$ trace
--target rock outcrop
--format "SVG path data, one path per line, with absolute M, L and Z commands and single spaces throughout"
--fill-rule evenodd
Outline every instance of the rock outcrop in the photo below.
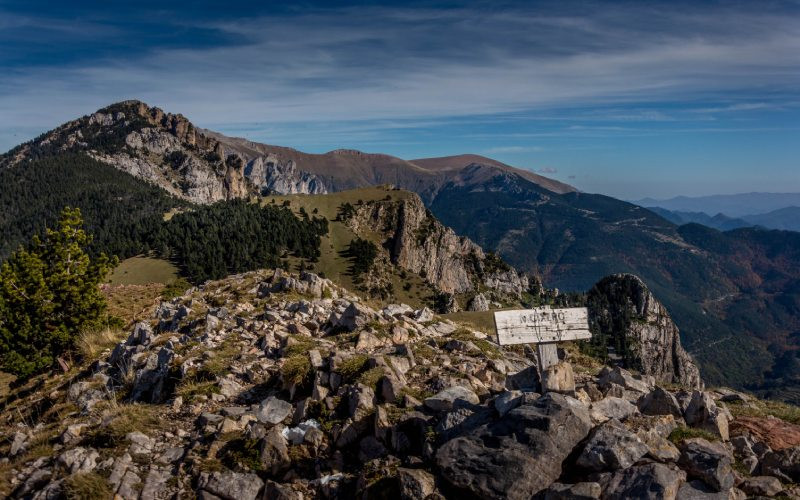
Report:
M 654 296 L 638 277 L 628 274 L 619 274 L 606 277 L 596 284 L 588 294 L 590 324 L 593 334 L 592 343 L 601 349 L 605 349 L 619 357 L 626 367 L 653 376 L 660 382 L 676 383 L 695 388 L 704 386 L 699 371 L 691 356 L 681 346 L 679 331 L 666 309 Z
M 488 310 L 490 300 L 505 301 L 509 298 L 519 299 L 530 287 L 528 276 L 520 274 L 495 256 L 489 256 L 476 244 L 467 238 L 456 235 L 453 230 L 443 225 L 427 210 L 419 197 L 415 193 L 397 200 L 379 200 L 367 202 L 356 208 L 355 213 L 347 222 L 356 232 L 369 231 L 381 234 L 385 240 L 391 262 L 399 267 L 418 274 L 438 289 L 446 293 L 471 295 L 459 307 L 471 306 L 470 310 Z M 475 293 L 479 290 L 487 290 L 482 293 Z
M 316 175 L 298 170 L 294 161 L 279 159 L 273 155 L 255 154 L 249 150 L 227 150 L 217 137 L 194 126 L 184 115 L 168 113 L 134 100 L 115 104 L 84 117 L 67 123 L 37 139 L 18 148 L 9 156 L 0 160 L 2 166 L 14 165 L 42 151 L 53 152 L 82 151 L 101 161 L 137 177 L 157 185 L 174 195 L 196 203 L 205 203 L 269 193 L 288 194 L 318 194 L 328 192 L 325 182 Z

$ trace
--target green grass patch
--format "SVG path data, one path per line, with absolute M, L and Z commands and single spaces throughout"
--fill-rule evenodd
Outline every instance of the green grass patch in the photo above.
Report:
M 485 339 L 481 339 L 476 337 L 473 332 L 466 328 L 459 328 L 449 335 L 440 339 L 441 345 L 445 344 L 449 340 L 458 340 L 464 342 L 471 342 L 485 355 L 490 358 L 497 358 L 501 356 L 501 352 L 499 346 Z
M 337 366 L 336 370 L 342 377 L 345 383 L 349 383 L 356 379 L 362 372 L 366 370 L 366 365 L 368 361 L 369 357 L 363 354 L 358 354 L 344 360 Z
M 380 378 L 384 375 L 384 371 L 383 367 L 377 366 L 365 371 L 358 376 L 357 382 L 362 384 L 375 390 L 375 388 Z
M 124 259 L 114 270 L 109 279 L 109 283 L 113 285 L 142 285 L 152 283 L 157 283 L 166 284 L 174 282 L 178 276 L 178 269 L 171 263 L 166 260 L 141 256 Z
M 491 335 L 496 334 L 493 311 L 460 311 L 462 312 L 450 313 L 441 315 L 441 316 L 457 323 L 463 323 L 469 325 L 475 329 Z
M 435 359 L 437 352 L 433 347 L 424 342 L 420 342 L 412 344 L 412 352 L 416 360 L 426 360 L 431 361 Z
M 183 277 L 179 277 L 166 285 L 162 293 L 162 299 L 169 300 L 182 295 L 190 288 L 192 287 L 191 283 Z
M 715 441 L 719 440 L 719 437 L 706 430 L 683 426 L 679 426 L 673 430 L 668 437 L 668 440 L 674 444 L 678 445 L 687 439 L 696 438 L 702 438 L 711 441 Z
M 310 350 L 315 349 L 317 345 L 313 340 L 298 335 L 290 336 L 291 343 L 283 348 L 283 355 L 286 357 L 290 357 L 307 353 Z
M 778 401 L 768 400 L 754 400 L 750 402 L 735 402 L 727 403 L 729 409 L 734 417 L 739 417 L 743 416 L 764 418 L 768 416 L 772 416 L 789 423 L 800 425 L 800 408 L 791 404 Z
M 265 470 L 260 455 L 260 439 L 253 439 L 240 438 L 232 440 L 225 444 L 220 454 L 222 463 L 232 469 L 242 469 L 250 471 L 258 471 Z
M 421 402 L 425 399 L 434 395 L 433 392 L 424 388 L 407 386 L 401 388 L 400 393 L 401 396 L 407 395 Z
M 238 343 L 238 336 L 232 335 L 227 337 L 213 353 L 213 357 L 207 360 L 202 366 L 201 370 L 212 376 L 219 377 L 226 375 L 229 372 L 232 361 L 241 353 L 241 349 Z
M 199 396 L 204 396 L 209 397 L 213 394 L 217 394 L 220 390 L 218 384 L 214 381 L 188 381 L 183 383 L 182 383 L 177 387 L 176 394 L 182 397 L 189 402 L 193 401 Z

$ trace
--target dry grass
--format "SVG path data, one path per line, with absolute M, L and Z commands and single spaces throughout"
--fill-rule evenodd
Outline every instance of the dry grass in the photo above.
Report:
M 199 396 L 205 396 L 207 397 L 219 392 L 219 387 L 216 382 L 210 381 L 201 381 L 199 382 L 189 382 L 180 384 L 176 390 L 176 394 L 182 397 L 189 402 L 191 402 Z
M 65 479 L 63 484 L 64 488 L 64 495 L 67 500 L 98 500 L 107 499 L 112 497 L 112 492 L 107 480 L 95 473 L 91 472 L 74 474 Z
M 93 444 L 98 447 L 113 448 L 125 445 L 125 437 L 128 433 L 136 431 L 148 434 L 154 429 L 163 429 L 165 423 L 158 418 L 154 408 L 149 405 L 135 403 L 118 405 L 107 412 L 103 419 L 103 424 L 91 433 Z
M 125 338 L 125 333 L 118 329 L 105 327 L 91 330 L 82 333 L 79 338 L 77 347 L 82 360 L 95 360 L 102 352 L 111 349 Z
M 103 291 L 107 301 L 109 314 L 121 319 L 127 324 L 150 317 L 158 304 L 158 300 L 164 289 L 164 284 L 155 283 L 146 285 L 105 285 Z

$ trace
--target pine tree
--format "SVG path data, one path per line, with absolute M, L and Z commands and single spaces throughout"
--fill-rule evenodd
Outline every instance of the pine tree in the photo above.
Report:
M 0 268 L 0 363 L 3 369 L 23 378 L 45 370 L 53 365 L 57 357 L 74 349 L 78 336 L 83 330 L 98 326 L 105 317 L 106 302 L 98 286 L 117 262 L 102 254 L 92 260 L 86 252 L 93 238 L 84 231 L 80 210 L 67 207 L 62 212 L 55 230 L 47 229 L 43 239 L 35 236 L 28 247 L 17 250 Z

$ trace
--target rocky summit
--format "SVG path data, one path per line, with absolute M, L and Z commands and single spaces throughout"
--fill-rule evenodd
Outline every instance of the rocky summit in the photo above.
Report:
M 800 434 L 797 425 L 758 415 L 759 401 L 730 390 L 702 391 L 692 378 L 681 384 L 655 375 L 644 356 L 640 372 L 604 365 L 567 343 L 559 351 L 559 377 L 541 377 L 530 347 L 500 348 L 489 334 L 398 303 L 379 307 L 314 274 L 263 270 L 210 281 L 158 306 L 150 320 L 137 323 L 118 344 L 89 365 L 49 378 L 34 379 L 4 397 L 0 451 L 0 493 L 13 498 L 80 498 L 89 491 L 107 498 L 301 499 L 308 498 L 507 498 L 512 499 L 735 498 L 800 495 Z M 652 336 L 653 347 L 671 353 L 675 343 L 667 336 Z

